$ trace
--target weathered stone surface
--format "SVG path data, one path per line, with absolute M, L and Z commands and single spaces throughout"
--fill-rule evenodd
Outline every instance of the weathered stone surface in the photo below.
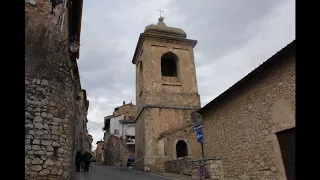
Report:
M 43 124 L 41 123 L 36 123 L 34 124 L 35 128 L 36 128 L 40 130 L 43 129 Z
M 42 170 L 42 166 L 38 165 L 35 165 L 31 166 L 31 168 L 32 171 L 37 171 L 37 172 L 41 170 Z
M 53 119 L 54 122 L 61 122 L 63 121 L 59 118 L 55 117 Z
M 47 113 L 46 112 L 42 112 L 41 116 L 43 117 L 47 117 Z
M 26 124 L 25 127 L 27 129 L 32 129 L 33 128 L 33 124 Z
M 34 154 L 39 155 L 44 155 L 46 153 L 44 151 L 40 150 L 39 151 L 35 151 Z
M 32 161 L 32 164 L 35 165 L 41 164 L 44 162 L 42 160 L 38 158 L 34 158 Z
M 33 141 L 33 145 L 39 145 L 40 144 L 40 140 L 36 139 L 34 140 Z
M 34 122 L 42 122 L 43 120 L 41 116 L 37 116 L 34 118 Z
M 49 140 L 50 138 L 51 140 L 50 136 L 51 135 L 43 135 L 43 139 Z
M 48 114 L 47 117 L 50 121 L 51 120 L 53 119 L 53 115 L 52 114 Z
M 45 163 L 45 165 L 51 166 L 54 165 L 54 161 L 51 159 L 47 159 Z
M 41 149 L 40 146 L 36 145 L 33 145 L 32 148 L 34 150 L 40 150 Z
M 52 142 L 48 141 L 43 141 L 42 140 L 41 145 L 48 146 L 49 146 L 53 143 Z
M 40 177 L 41 176 L 46 176 L 50 174 L 50 170 L 46 169 L 42 170 L 39 172 Z
M 53 152 L 51 152 L 47 151 L 46 154 L 48 156 L 52 156 L 53 154 Z
M 32 119 L 33 118 L 31 114 L 29 112 L 25 112 L 25 118 L 28 119 Z
M 60 161 L 56 161 L 54 165 L 58 167 L 62 165 Z
M 58 143 L 57 142 L 53 142 L 52 145 L 52 147 L 59 147 L 62 146 Z
M 48 85 L 48 81 L 46 80 L 42 80 L 41 84 L 46 85 Z
M 58 171 L 56 167 L 53 167 L 51 170 L 50 174 L 54 175 L 58 175 Z
M 30 139 L 25 139 L 25 145 L 30 145 L 31 141 Z

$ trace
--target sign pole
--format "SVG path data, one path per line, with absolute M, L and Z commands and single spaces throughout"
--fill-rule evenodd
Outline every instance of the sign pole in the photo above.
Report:
M 201 142 L 201 147 L 202 161 L 202 166 L 204 163 L 203 164 L 204 157 L 204 147 L 203 149 L 204 145 L 203 147 L 203 142 Z

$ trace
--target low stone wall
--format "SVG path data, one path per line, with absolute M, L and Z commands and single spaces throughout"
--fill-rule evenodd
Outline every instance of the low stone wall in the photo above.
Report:
M 130 155 L 134 155 L 136 153 L 134 153 L 134 145 L 129 145 L 132 146 L 133 146 L 132 148 L 130 148 L 126 145 L 125 141 L 121 138 L 116 138 L 118 137 L 113 136 L 114 140 L 114 145 L 111 140 L 112 138 L 112 136 L 110 136 L 110 137 L 107 144 L 106 145 L 105 154 L 106 156 L 104 162 L 107 165 L 113 165 L 126 166 L 127 164 L 127 160 Z
M 165 171 L 168 172 L 179 174 L 192 175 L 192 163 L 191 158 L 186 158 L 182 157 L 184 158 L 179 158 L 174 160 L 168 161 L 165 162 Z
M 206 169 L 208 174 L 206 179 L 218 180 L 222 180 L 224 179 L 223 168 L 222 159 L 220 158 L 207 158 L 203 159 L 203 165 Z M 202 164 L 202 160 L 200 159 L 196 159 L 198 160 L 192 160 L 192 180 L 199 180 L 200 178 L 200 174 L 199 169 Z

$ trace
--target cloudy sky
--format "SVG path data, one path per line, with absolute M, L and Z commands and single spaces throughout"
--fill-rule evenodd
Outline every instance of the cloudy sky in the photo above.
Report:
M 83 12 L 79 66 L 82 88 L 86 89 L 90 103 L 88 118 L 89 119 L 88 128 L 94 139 L 93 144 L 95 150 L 97 141 L 103 138 L 103 117 L 112 114 L 114 108 L 121 105 L 123 101 L 135 103 L 135 67 L 131 62 L 139 35 L 147 25 L 157 23 L 159 15 L 157 9 L 161 8 L 164 12 L 164 22 L 169 26 L 182 28 L 187 34 L 188 38 L 198 40 L 198 45 L 194 48 L 199 93 L 201 97 L 201 105 L 203 106 L 212 100 L 282 48 L 295 39 L 295 0 L 165 0 L 85 0 L 83 7 Z

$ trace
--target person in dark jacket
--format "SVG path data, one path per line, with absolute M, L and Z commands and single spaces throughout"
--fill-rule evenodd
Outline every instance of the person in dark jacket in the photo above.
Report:
M 89 168 L 92 156 L 91 153 L 90 153 L 86 151 L 83 156 L 84 158 L 85 167 L 84 168 L 84 172 L 89 172 Z
M 80 151 L 79 150 L 76 154 L 75 159 L 76 168 L 76 172 L 80 172 L 80 165 L 82 161 L 82 156 Z

